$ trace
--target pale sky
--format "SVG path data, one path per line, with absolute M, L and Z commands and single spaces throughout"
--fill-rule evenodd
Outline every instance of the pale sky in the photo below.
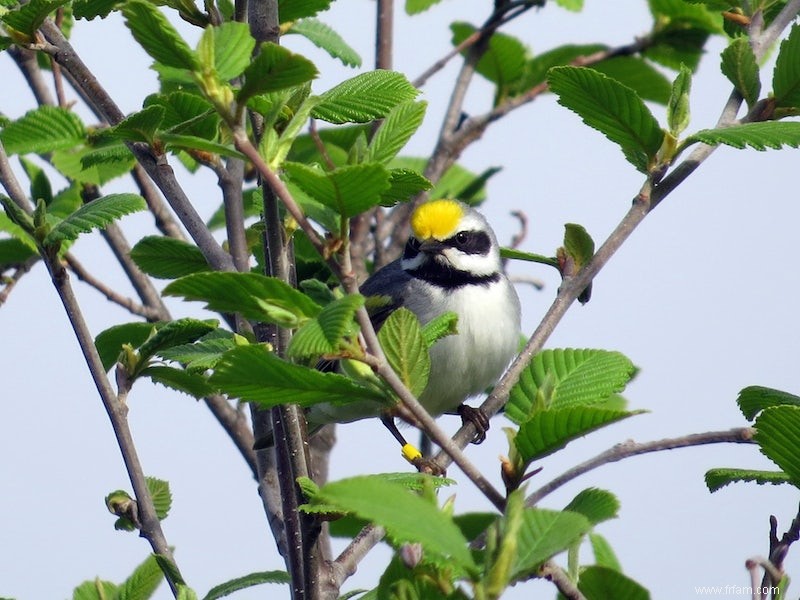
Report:
M 792 255 L 800 213 L 794 189 L 797 150 L 758 152 L 721 148 L 653 213 L 595 280 L 592 302 L 572 308 L 547 347 L 591 347 L 622 351 L 642 370 L 625 393 L 631 408 L 651 411 L 578 441 L 543 462 L 532 489 L 616 443 L 631 438 L 642 441 L 746 425 L 734 402 L 740 388 L 760 384 L 800 394 L 797 368 L 799 327 L 795 309 L 800 278 Z M 111 490 L 130 487 L 110 427 L 57 296 L 42 265 L 36 265 L 0 310 L 0 361 L 5 400 L 0 406 L 0 596 L 29 599 L 70 597 L 73 587 L 96 576 L 120 583 L 147 554 L 150 547 L 134 534 L 115 531 L 102 499 Z M 621 518 L 598 527 L 616 550 L 626 573 L 649 589 L 654 599 L 693 598 L 696 586 L 747 586 L 746 558 L 768 553 L 768 517 L 776 514 L 782 534 L 797 512 L 798 492 L 793 488 L 736 484 L 710 495 L 702 479 L 707 468 L 725 466 L 775 469 L 753 446 L 716 446 L 639 457 L 596 470 L 546 498 L 541 506 L 560 509 L 584 487 L 610 489 L 622 501 Z M 283 569 L 247 469 L 206 408 L 187 397 L 138 381 L 129 399 L 131 424 L 146 474 L 170 480 L 174 506 L 163 527 L 187 581 L 202 597 L 212 585 L 258 570 Z M 504 170 L 490 181 L 484 212 L 505 244 L 517 230 L 510 210 L 524 210 L 530 221 L 524 250 L 553 255 L 568 221 L 583 224 L 599 244 L 624 214 L 643 180 L 616 147 L 547 95 L 496 124 L 461 160 L 476 172 L 498 164 Z M 550 4 L 507 27 L 538 53 L 564 43 L 624 44 L 649 29 L 645 2 L 629 0 L 613 4 L 589 0 L 584 14 L 571 14 Z M 132 43 L 119 17 L 75 24 L 74 45 L 126 112 L 137 110 L 156 84 L 146 55 Z M 414 78 L 449 49 L 448 24 L 454 15 L 478 25 L 485 17 L 486 2 L 446 0 L 429 12 L 412 19 L 397 15 L 396 68 Z M 340 427 L 331 478 L 407 469 L 392 438 L 375 420 Z M 691 97 L 693 117 L 688 132 L 713 126 L 731 88 L 719 71 L 720 41 L 713 41 L 695 79 Z M 371 64 L 372 2 L 342 0 L 320 18 L 342 33 L 361 54 L 367 68 Z M 525 331 L 530 334 L 554 297 L 559 281 L 548 267 L 513 262 L 510 273 L 545 279 L 543 292 L 520 286 Z M 422 97 L 431 104 L 425 123 L 405 153 L 429 153 L 455 70 L 455 63 L 425 86 Z M 11 60 L 0 54 L 0 112 L 19 117 L 34 102 Z M 95 234 L 79 240 L 73 251 L 92 271 L 129 293 L 112 257 Z M 93 332 L 133 319 L 79 282 L 75 284 Z M 487 441 L 467 453 L 500 486 L 497 456 L 508 452 L 499 416 Z M 320 93 L 356 72 L 338 66 L 294 35 L 283 43 L 317 61 L 324 76 L 313 84 Z M 200 214 L 211 215 L 220 201 L 213 177 L 206 175 L 185 181 Z M 454 466 L 456 512 L 491 510 L 489 504 Z M 389 555 L 385 547 L 368 559 L 342 590 L 373 586 Z M 554 597 L 554 587 L 541 581 L 511 589 L 504 598 Z M 475 114 L 488 109 L 490 87 L 481 84 L 469 94 L 467 109 Z M 139 214 L 122 222 L 132 241 L 150 231 L 150 218 Z M 259 587 L 233 598 L 288 597 L 286 589 Z M 796 581 L 800 568 L 799 549 L 793 549 L 785 566 Z M 117 182 L 105 191 L 130 190 L 126 182 Z M 169 299 L 175 316 L 185 314 L 179 302 Z M 664 107 L 653 106 L 654 115 L 664 124 Z M 450 430 L 458 423 L 447 417 L 440 420 Z M 155 597 L 171 597 L 165 584 Z M 762 89 L 770 90 L 768 70 Z

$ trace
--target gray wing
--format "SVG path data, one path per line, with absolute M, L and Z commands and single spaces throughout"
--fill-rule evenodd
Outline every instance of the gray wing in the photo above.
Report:
M 412 278 L 407 272 L 402 269 L 398 259 L 377 271 L 360 286 L 360 293 L 366 297 L 383 296 L 389 299 L 386 303 L 370 306 L 369 300 L 367 306 L 373 326 L 378 330 L 391 313 L 402 305 L 404 293 Z

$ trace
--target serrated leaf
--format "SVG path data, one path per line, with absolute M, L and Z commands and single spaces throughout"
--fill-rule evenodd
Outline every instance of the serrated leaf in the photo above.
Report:
M 135 163 L 135 158 L 129 149 L 122 142 L 108 146 L 106 146 L 95 149 L 87 148 L 80 156 L 81 172 L 81 176 L 94 167 L 100 167 L 96 170 L 97 176 L 91 178 L 99 180 L 107 181 L 108 173 L 111 169 L 118 167 L 120 171 L 129 172 Z
M 380 476 L 361 476 L 333 482 L 321 487 L 311 504 L 321 502 L 338 507 L 341 511 L 350 513 L 383 526 L 395 543 L 412 542 L 420 543 L 426 552 L 449 559 L 453 565 L 471 571 L 477 567 L 468 548 L 467 541 L 448 515 L 440 511 L 438 507 L 403 486 L 391 481 L 387 481 Z
M 197 399 L 201 399 L 209 396 L 215 393 L 214 387 L 210 385 L 205 377 L 201 374 L 172 367 L 153 365 L 155 366 L 149 366 L 141 370 L 137 375 L 148 377 L 155 383 L 159 383 L 171 389 L 191 396 Z
M 4 23 L 18 32 L 23 33 L 32 38 L 37 30 L 48 16 L 57 9 L 68 2 L 68 0 L 30 0 L 30 2 L 24 3 L 13 10 L 9 11 L 4 14 L 0 18 Z
M 152 499 L 157 518 L 162 521 L 167 517 L 171 507 L 172 499 L 169 482 L 153 477 L 146 477 L 146 483 Z
M 618 571 L 622 571 L 621 564 L 612 548 L 606 539 L 602 536 L 594 532 L 589 534 L 588 538 L 591 545 L 595 560 L 595 565 L 613 569 Z
M 438 340 L 449 335 L 454 335 L 458 333 L 458 315 L 453 312 L 446 312 L 432 319 L 422 327 L 422 336 L 428 348 L 429 348 Z
M 660 104 L 667 104 L 670 95 L 671 83 L 664 75 L 649 62 L 638 57 L 628 56 L 621 56 L 602 61 L 591 66 L 591 68 L 606 75 L 611 78 L 634 90 L 641 99 L 656 102 Z
M 60 108 L 45 105 L 28 112 L 20 118 L 4 126 L 0 134 L 0 138 L 8 154 L 46 153 L 61 149 L 71 148 L 82 142 L 86 134 L 82 121 L 73 112 Z
M 245 81 L 238 93 L 238 101 L 242 103 L 252 96 L 278 91 L 297 86 L 310 81 L 318 75 L 318 71 L 313 63 L 304 57 L 273 43 L 263 43 L 258 54 L 244 71 Z
M 135 161 L 131 154 L 126 160 L 105 160 L 95 161 L 90 164 L 84 164 L 85 159 L 94 155 L 99 151 L 91 146 L 82 144 L 73 148 L 58 150 L 54 151 L 51 156 L 51 161 L 54 167 L 67 178 L 72 179 L 79 183 L 85 183 L 97 185 L 102 185 L 115 178 L 129 173 Z
M 737 399 L 737 403 L 744 416 L 747 420 L 752 421 L 762 410 L 776 406 L 800 406 L 800 397 L 783 391 L 761 386 L 748 386 L 740 391 Z
M 332 123 L 340 124 L 349 122 L 356 123 L 363 123 L 384 117 L 397 105 L 414 99 L 418 94 L 418 90 L 412 86 L 403 74 L 391 71 L 377 70 L 361 74 L 343 82 L 320 96 L 321 100 L 312 113 L 315 118 Z
M 601 566 L 589 566 L 582 570 L 578 584 L 578 588 L 587 600 L 606 600 L 610 598 L 617 600 L 650 600 L 650 593 L 638 583 L 616 570 Z
M 430 181 L 423 176 L 416 172 L 405 169 L 390 169 L 389 188 L 380 195 L 380 205 L 387 207 L 395 206 L 394 205 L 408 200 L 423 191 L 431 189 L 432 185 Z
M 163 132 L 159 136 L 159 140 L 165 144 L 168 149 L 173 151 L 177 149 L 191 151 L 196 151 L 230 157 L 243 159 L 244 155 L 235 149 L 232 145 L 224 144 L 196 136 L 188 135 L 175 134 Z
M 143 142 L 148 144 L 152 144 L 155 134 L 162 122 L 165 111 L 163 107 L 154 105 L 143 108 L 143 109 L 128 116 L 116 125 L 102 132 L 103 137 L 132 142 Z
M 188 371 L 203 372 L 214 367 L 223 354 L 237 346 L 234 336 L 231 332 L 220 329 L 216 329 L 193 343 L 179 345 L 160 350 L 157 355 L 167 360 L 181 363 Z
M 16 266 L 37 255 L 38 251 L 33 250 L 28 244 L 24 243 L 18 238 L 12 239 L 0 239 L 0 273 L 7 268 Z
M 791 478 L 785 473 L 781 471 L 768 471 L 747 469 L 729 468 L 714 468 L 706 472 L 705 477 L 705 482 L 711 493 L 715 492 L 731 483 L 738 482 L 754 482 L 760 485 L 769 484 L 777 485 L 787 483 L 792 483 Z
M 285 34 L 296 34 L 301 35 L 326 52 L 333 58 L 340 60 L 346 66 L 361 67 L 361 57 L 338 33 L 326 24 L 316 19 L 308 18 L 294 22 Z
M 212 320 L 201 320 L 190 318 L 182 318 L 161 324 L 138 348 L 139 362 L 140 368 L 146 367 L 149 359 L 165 349 L 192 342 L 215 330 L 219 322 Z M 131 375 L 136 376 L 138 372 Z
M 540 459 L 564 447 L 570 442 L 600 428 L 640 413 L 642 411 L 619 411 L 588 406 L 574 406 L 566 408 L 562 408 L 539 411 L 521 425 L 514 439 L 515 446 L 523 460 L 527 463 Z
M 761 86 L 759 75 L 759 69 L 755 55 L 746 37 L 740 37 L 733 40 L 721 54 L 721 70 L 745 100 L 749 107 L 753 106 L 759 98 Z
M 428 194 L 430 200 L 445 198 L 456 198 L 472 206 L 482 203 L 486 198 L 486 192 L 485 185 L 489 178 L 501 170 L 497 167 L 491 167 L 478 175 L 457 164 L 453 164 L 436 183 Z M 427 159 L 408 157 L 397 157 L 391 164 L 392 167 L 405 169 L 419 173 L 423 172 L 427 163 Z
M 401 307 L 391 313 L 379 330 L 378 337 L 389 363 L 408 389 L 417 397 L 426 389 L 430 373 L 431 363 L 427 345 L 423 337 L 418 319 L 410 310 Z
M 96 336 L 94 343 L 106 371 L 113 367 L 119 358 L 123 344 L 127 344 L 134 348 L 140 346 L 154 331 L 160 324 L 140 322 L 134 322 L 110 327 Z
M 495 32 L 489 39 L 487 48 L 478 61 L 476 71 L 488 80 L 497 85 L 502 97 L 502 91 L 514 82 L 522 77 L 525 64 L 528 54 L 528 49 L 520 40 L 507 34 Z M 478 30 L 468 23 L 458 22 L 451 24 L 452 38 L 452 43 L 455 47 Z M 462 54 L 470 51 L 466 50 Z
M 267 143 L 268 138 L 266 134 L 262 140 L 260 151 L 272 169 L 278 170 L 281 168 L 297 137 L 307 125 L 311 112 L 319 101 L 318 97 L 308 97 L 294 113 L 288 124 L 283 129 L 275 142 Z
M 218 138 L 220 119 L 210 102 L 198 95 L 184 91 L 179 91 L 168 94 L 156 94 L 147 97 L 144 103 L 145 107 L 154 106 L 161 106 L 164 110 L 161 126 L 164 132 L 199 137 L 212 141 Z
M 114 598 L 118 590 L 118 586 L 111 582 L 101 580 L 98 578 L 94 580 L 84 582 L 73 590 L 72 600 L 106 600 L 109 598 Z
M 408 15 L 413 15 L 421 13 L 442 1 L 440 0 L 406 0 L 405 5 L 405 10 Z
M 264 408 L 286 403 L 308 406 L 323 402 L 338 404 L 364 400 L 380 402 L 385 399 L 374 390 L 364 387 L 347 377 L 336 373 L 326 373 L 292 364 L 282 360 L 261 346 L 252 345 L 239 347 L 227 352 L 217 364 L 214 374 L 210 377 L 210 383 L 232 397 L 255 403 Z
M 548 76 L 549 88 L 559 96 L 559 103 L 578 114 L 586 124 L 602 133 L 620 146 L 627 160 L 642 172 L 646 174 L 663 142 L 663 133 L 657 121 L 633 90 L 598 72 L 591 69 L 564 66 L 551 69 Z
M 238 591 L 259 585 L 270 583 L 287 584 L 291 583 L 291 578 L 287 572 L 275 570 L 275 571 L 256 572 L 227 581 L 214 587 L 204 596 L 203 600 L 217 600 Z
M 552 395 L 549 399 L 551 409 L 582 405 L 595 405 L 622 391 L 627 383 L 635 373 L 636 369 L 629 359 L 619 352 L 585 349 L 552 349 L 543 351 L 536 355 L 521 375 L 519 380 L 512 390 L 505 414 L 515 423 L 520 424 L 528 418 L 537 402 L 537 395 L 548 379 L 552 377 Z
M 373 136 L 369 144 L 366 158 L 367 162 L 387 163 L 395 157 L 421 125 L 425 115 L 427 103 L 409 101 L 398 105 L 392 109 Z
M 249 64 L 256 41 L 251 36 L 248 24 L 232 21 L 225 22 L 218 26 L 210 26 L 214 32 L 214 65 L 217 75 L 223 80 L 230 80 L 239 76 Z
M 147 600 L 152 597 L 156 590 L 164 579 L 164 574 L 154 556 L 149 555 L 119 587 L 118 594 L 115 600 Z
M 777 107 L 795 107 L 800 108 L 800 27 L 796 23 L 791 29 L 789 35 L 781 44 L 773 75 L 773 93 L 775 101 Z
M 691 88 L 691 71 L 683 64 L 672 86 L 672 89 L 667 106 L 667 116 L 669 131 L 675 137 L 685 130 L 688 125 L 690 120 L 689 95 Z
M 107 195 L 84 205 L 75 212 L 55 225 L 43 241 L 43 246 L 51 245 L 55 243 L 77 239 L 80 234 L 104 227 L 125 215 L 144 210 L 148 207 L 143 198 L 135 194 L 124 193 Z
M 73 14 L 74 18 L 81 19 L 92 20 L 97 17 L 104 18 L 108 16 L 121 2 L 121 0 L 74 0 L 72 4 Z
M 320 12 L 326 11 L 330 6 L 331 0 L 279 0 L 278 5 L 280 21 L 281 24 L 313 16 Z
M 163 294 L 170 296 L 180 296 L 188 300 L 205 301 L 207 309 L 214 311 L 240 314 L 245 318 L 287 326 L 296 327 L 302 320 L 318 316 L 321 307 L 299 291 L 280 280 L 253 273 L 232 273 L 210 272 L 190 275 L 174 281 L 164 289 Z
M 766 148 L 779 149 L 785 146 L 796 148 L 800 146 L 800 122 L 768 121 L 742 124 L 718 129 L 701 130 L 688 137 L 684 143 L 684 148 L 693 143 L 700 142 L 712 145 L 724 144 L 739 149 L 749 147 L 763 152 Z
M 364 164 L 341 167 L 331 171 L 324 171 L 300 164 L 287 162 L 284 166 L 287 173 L 295 184 L 315 200 L 334 210 L 342 216 L 348 218 L 355 216 L 379 204 L 381 194 L 389 189 L 389 172 L 380 164 Z
M 528 508 L 523 513 L 523 519 L 518 538 L 517 556 L 512 572 L 512 578 L 521 577 L 532 572 L 547 560 L 570 547 L 589 531 L 592 527 L 591 523 L 583 515 L 567 511 L 557 511 L 534 508 Z
M 197 246 L 184 241 L 163 236 L 145 236 L 130 250 L 130 256 L 142 271 L 156 278 L 173 279 L 200 272 L 209 271 L 210 267 L 202 253 Z
M 753 438 L 758 445 L 762 453 L 771 460 L 786 473 L 796 487 L 800 487 L 800 456 L 797 452 L 797 448 L 800 447 L 800 406 L 778 406 L 764 409 L 755 421 L 756 432 Z
M 158 62 L 168 67 L 191 70 L 197 70 L 200 66 L 197 58 L 193 51 L 167 19 L 158 9 L 155 5 L 143 0 L 127 0 L 123 6 L 122 11 L 126 23 L 136 40 L 151 57 Z
M 592 525 L 596 525 L 604 521 L 617 518 L 620 507 L 620 503 L 616 496 L 608 491 L 596 488 L 589 488 L 580 492 L 564 509 L 568 511 L 576 512 L 583 515 L 589 520 Z
M 318 357 L 325 354 L 335 354 L 341 346 L 345 335 L 353 333 L 355 312 L 365 303 L 362 295 L 347 295 L 325 305 L 320 312 L 317 318 L 310 320 L 301 327 L 291 339 L 286 355 L 291 358 L 310 357 Z

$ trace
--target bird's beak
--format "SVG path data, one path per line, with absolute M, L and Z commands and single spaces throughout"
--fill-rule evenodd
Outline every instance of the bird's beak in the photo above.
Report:
M 419 250 L 427 254 L 439 254 L 447 247 L 441 241 L 431 238 L 420 242 Z

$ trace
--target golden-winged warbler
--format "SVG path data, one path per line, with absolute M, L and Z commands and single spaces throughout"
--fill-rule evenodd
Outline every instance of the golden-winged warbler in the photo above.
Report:
M 359 287 L 363 296 L 383 296 L 388 300 L 370 315 L 377 330 L 392 311 L 402 306 L 412 311 L 423 325 L 446 312 L 453 312 L 458 316 L 457 333 L 440 338 L 430 349 L 431 368 L 428 385 L 418 399 L 432 416 L 454 412 L 474 422 L 478 430 L 476 444 L 484 439 L 488 421 L 485 416 L 463 404 L 466 399 L 481 393 L 496 382 L 516 353 L 520 335 L 520 303 L 514 287 L 503 272 L 498 242 L 485 217 L 471 207 L 457 200 L 441 199 L 420 204 L 411 215 L 412 234 L 407 243 L 402 257 L 375 272 Z M 391 416 L 379 404 L 361 401 L 345 405 L 314 405 L 307 416 L 311 427 L 333 422 L 348 422 L 379 415 L 403 446 L 403 454 L 413 464 L 421 455 L 405 441 L 394 425 Z

